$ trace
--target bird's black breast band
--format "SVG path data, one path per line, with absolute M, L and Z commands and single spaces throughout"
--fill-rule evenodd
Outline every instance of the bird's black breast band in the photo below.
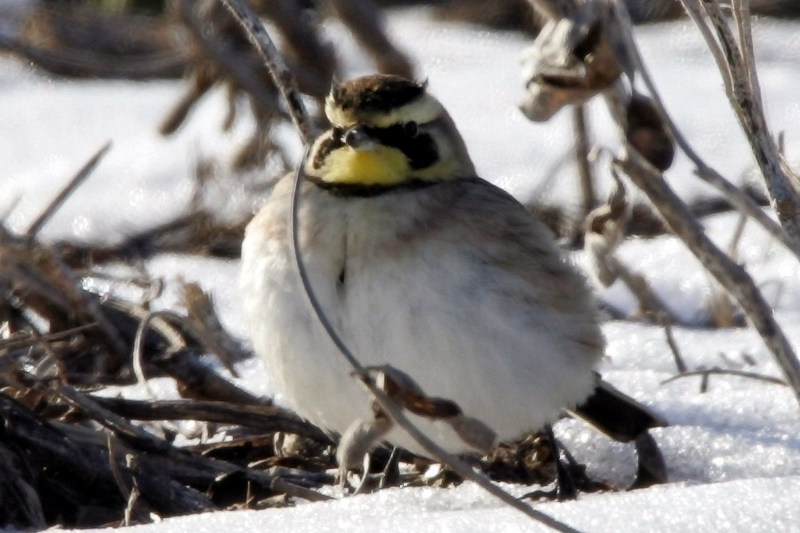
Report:
M 334 183 L 326 182 L 316 177 L 305 174 L 304 178 L 315 185 L 335 196 L 344 197 L 373 197 L 388 193 L 397 192 L 410 191 L 428 187 L 440 183 L 437 181 L 429 181 L 416 179 L 401 183 L 389 185 L 373 184 L 341 183 Z

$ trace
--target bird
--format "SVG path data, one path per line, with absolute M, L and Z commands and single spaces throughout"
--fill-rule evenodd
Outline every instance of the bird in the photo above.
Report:
M 464 414 L 487 425 L 502 443 L 545 428 L 567 412 L 575 413 L 618 440 L 631 440 L 664 422 L 656 414 L 600 379 L 596 368 L 606 349 L 595 300 L 583 273 L 570 262 L 547 227 L 533 217 L 512 195 L 478 176 L 463 139 L 443 104 L 422 83 L 391 75 L 373 74 L 334 85 L 323 107 L 331 127 L 317 137 L 303 163 L 297 216 L 299 247 L 314 292 L 333 329 L 364 366 L 388 365 L 411 378 L 424 393 L 454 402 Z M 280 179 L 244 233 L 240 281 L 244 310 L 255 352 L 262 358 L 280 400 L 304 418 L 335 435 L 344 435 L 356 422 L 374 416 L 370 397 L 316 317 L 304 292 L 292 253 L 289 217 L 294 180 L 292 173 Z M 443 449 L 460 455 L 476 452 L 446 424 L 412 414 L 411 420 Z M 381 438 L 387 442 L 425 456 L 425 450 L 399 427 L 394 427 Z

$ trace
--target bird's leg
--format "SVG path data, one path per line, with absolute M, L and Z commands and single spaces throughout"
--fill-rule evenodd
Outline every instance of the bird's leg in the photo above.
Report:
M 378 488 L 381 489 L 391 486 L 398 486 L 400 481 L 399 460 L 400 453 L 398 447 L 393 447 L 388 460 L 382 472 Z
M 552 452 L 556 467 L 556 494 L 559 501 L 572 500 L 577 498 L 577 490 L 572 476 L 562 460 L 561 455 L 562 447 L 555 437 L 550 424 L 545 426 L 544 431 L 552 447 Z M 564 449 L 567 461 L 572 461 L 569 455 Z
M 391 420 L 381 411 L 377 408 L 372 419 L 361 418 L 354 421 L 342 436 L 336 453 L 336 457 L 339 468 L 340 481 L 343 487 L 347 484 L 347 472 L 365 464 L 361 482 L 359 482 L 356 492 L 363 489 L 364 482 L 367 478 L 369 473 L 369 452 L 380 439 L 388 432 L 392 425 Z
M 656 484 L 662 484 L 667 482 L 667 468 L 663 457 L 655 441 L 648 431 L 644 431 L 635 438 L 635 444 L 638 460 L 636 479 L 629 489 L 644 488 Z

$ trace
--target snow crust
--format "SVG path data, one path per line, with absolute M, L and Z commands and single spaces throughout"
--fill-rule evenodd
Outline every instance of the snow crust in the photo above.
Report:
M 220 512 L 165 520 L 157 524 L 129 527 L 126 533 L 215 533 L 221 531 L 290 531 L 294 533 L 405 531 L 428 533 L 551 531 L 514 510 L 500 505 L 482 490 L 470 483 L 454 489 L 388 489 L 377 493 L 330 502 L 302 505 L 292 508 L 251 511 Z M 795 504 L 800 485 L 800 476 L 767 479 L 763 478 L 706 485 L 678 483 L 646 490 L 619 494 L 587 495 L 573 502 L 540 504 L 537 509 L 583 532 L 623 531 L 632 533 L 728 531 L 757 532 L 783 532 L 796 531 L 800 510 Z M 98 528 L 87 532 L 109 531 Z

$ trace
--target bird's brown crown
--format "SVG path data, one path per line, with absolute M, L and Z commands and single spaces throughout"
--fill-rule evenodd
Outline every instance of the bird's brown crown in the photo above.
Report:
M 330 97 L 334 105 L 343 110 L 349 110 L 365 112 L 384 112 L 398 108 L 424 95 L 426 88 L 424 83 L 420 84 L 401 77 L 388 75 L 371 75 L 333 86 Z
M 426 83 L 419 83 L 396 76 L 379 74 L 359 78 L 339 84 L 334 85 L 325 103 L 325 113 L 333 126 L 347 127 L 357 123 L 374 127 L 387 127 L 408 122 L 422 124 L 435 120 L 442 112 L 442 106 L 435 98 L 426 92 Z

